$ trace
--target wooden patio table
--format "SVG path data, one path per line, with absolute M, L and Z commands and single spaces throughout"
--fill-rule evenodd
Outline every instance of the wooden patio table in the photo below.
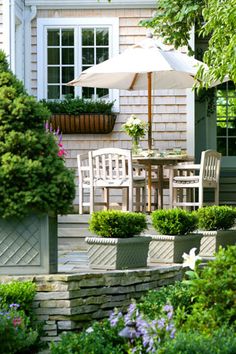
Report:
M 185 154 L 173 155 L 167 155 L 163 156 L 146 156 L 148 157 L 135 155 L 132 158 L 133 163 L 135 163 L 146 166 L 146 169 L 148 173 L 148 203 L 147 212 L 150 213 L 151 211 L 151 199 L 152 177 L 152 166 L 157 166 L 158 180 L 158 208 L 163 208 L 163 166 L 173 166 L 181 162 L 190 162 L 194 161 L 194 157 Z

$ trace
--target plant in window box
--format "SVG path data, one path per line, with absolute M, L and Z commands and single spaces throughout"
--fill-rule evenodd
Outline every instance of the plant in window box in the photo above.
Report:
M 90 265 L 91 268 L 108 269 L 121 269 L 143 267 L 147 267 L 147 259 L 149 243 L 152 238 L 139 236 L 147 227 L 146 217 L 143 213 L 125 212 L 114 210 L 107 210 L 103 211 L 94 212 L 91 217 L 89 227 L 91 231 L 98 235 L 98 237 L 88 237 L 84 240 L 88 243 L 88 253 Z
M 201 238 L 200 255 L 202 257 L 211 257 L 218 251 L 220 246 L 224 248 L 229 245 L 234 245 L 236 242 L 236 230 L 231 228 L 235 225 L 236 217 L 236 211 L 233 207 L 227 206 L 209 206 L 207 207 L 199 208 L 196 213 L 198 220 L 198 224 L 199 230 L 203 235 L 202 240 Z
M 112 111 L 114 102 L 109 102 L 102 100 L 87 100 L 77 97 L 75 98 L 67 97 L 63 100 L 59 101 L 58 100 L 50 101 L 42 100 L 42 103 L 48 108 L 51 113 L 50 122 L 54 130 L 58 129 L 63 133 L 76 133 L 85 134 L 110 133 L 114 127 L 116 116 Z
M 65 167 L 63 156 L 64 153 L 59 145 L 57 136 L 45 130 L 45 123 L 49 114 L 42 104 L 38 103 L 35 98 L 28 95 L 20 82 L 9 69 L 5 54 L 0 50 L 0 216 L 0 243 L 1 247 L 0 262 L 0 274 L 29 274 L 57 272 L 57 214 L 65 214 L 70 210 L 75 194 L 74 173 Z
M 200 246 L 201 234 L 193 233 L 193 232 L 197 227 L 197 218 L 195 214 L 188 211 L 177 208 L 173 209 L 160 209 L 152 212 L 151 217 L 153 227 L 158 231 L 158 235 L 151 235 L 152 239 L 149 249 L 149 262 L 178 263 L 182 263 L 183 259 L 182 257 L 183 253 L 189 253 L 192 248 L 196 248 L 198 253 Z

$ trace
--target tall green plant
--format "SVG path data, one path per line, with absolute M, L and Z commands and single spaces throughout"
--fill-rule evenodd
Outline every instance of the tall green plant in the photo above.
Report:
M 69 210 L 75 195 L 74 174 L 65 167 L 64 160 L 58 154 L 58 146 L 54 135 L 45 131 L 45 122 L 48 118 L 49 114 L 48 110 L 44 108 L 42 104 L 38 103 L 34 97 L 28 95 L 23 87 L 22 83 L 17 79 L 9 69 L 4 53 L 0 50 L 0 213 L 1 217 L 5 218 L 14 216 L 19 217 L 26 215 L 29 211 L 35 210 L 43 212 L 50 212 L 64 214 Z

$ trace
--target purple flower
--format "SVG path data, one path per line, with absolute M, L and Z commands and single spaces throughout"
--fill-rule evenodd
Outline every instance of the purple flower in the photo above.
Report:
M 20 307 L 20 305 L 16 303 L 13 303 L 8 306 L 11 308 L 12 308 L 16 309 Z
M 117 313 L 113 312 L 110 315 L 109 320 L 111 327 L 115 327 L 117 324 L 119 320 L 122 316 L 122 313 L 120 312 L 116 314 Z
M 173 339 L 175 338 L 175 334 L 176 330 L 175 328 L 171 331 L 170 336 L 170 338 Z
M 158 327 L 159 329 L 163 329 L 165 325 L 165 318 L 162 318 L 157 321 Z
M 173 306 L 172 305 L 166 304 L 163 308 L 164 311 L 167 312 L 173 312 Z

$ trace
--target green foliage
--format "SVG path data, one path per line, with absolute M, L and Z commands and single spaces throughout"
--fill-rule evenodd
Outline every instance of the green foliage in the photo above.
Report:
M 121 328 L 122 327 L 111 327 L 109 322 L 110 321 L 106 320 L 100 323 L 96 321 L 93 326 L 79 334 L 73 333 L 69 333 L 62 335 L 60 343 L 51 343 L 50 354 L 69 354 L 73 353 L 86 354 L 117 354 L 128 353 L 125 349 L 126 346 L 124 338 L 120 337 L 118 334 Z
M 125 212 L 114 210 L 106 210 L 104 211 L 94 212 L 91 217 L 89 224 L 89 229 L 93 232 L 100 236 L 104 237 L 115 238 L 127 238 L 132 237 L 138 235 L 147 228 L 147 223 L 145 214 L 139 213 L 129 212 Z
M 77 97 L 76 98 L 66 97 L 64 100 L 60 101 L 56 100 L 50 101 L 43 100 L 41 101 L 44 106 L 48 108 L 51 113 L 56 114 L 62 113 L 66 114 L 70 114 L 93 113 L 102 113 L 109 114 L 112 112 L 112 108 L 114 104 L 114 102 L 109 102 L 102 100 L 92 101 Z
M 198 225 L 200 229 L 205 230 L 225 230 L 229 229 L 234 226 L 236 218 L 236 209 L 233 208 L 229 206 L 210 206 L 208 207 L 204 207 L 197 210 Z
M 57 155 L 59 150 L 55 136 L 51 133 L 45 131 L 45 122 L 48 118 L 50 114 L 46 108 L 25 92 L 21 83 L 11 72 L 7 67 L 6 59 L 3 53 L 0 51 L 0 213 L 1 217 L 6 218 L 14 216 L 21 217 L 25 215 L 31 210 L 37 210 L 43 212 L 51 212 L 63 214 L 69 211 L 71 205 L 75 194 L 74 173 L 66 168 L 63 159 Z
M 236 84 L 236 64 L 235 55 L 236 39 L 235 35 L 236 27 L 236 0 L 227 0 L 222 2 L 217 0 L 211 0 L 206 2 L 206 6 L 204 6 L 202 12 L 204 20 L 204 24 L 201 29 L 200 34 L 204 37 L 210 36 L 208 49 L 204 54 L 203 60 L 210 68 L 209 72 L 203 69 L 199 73 L 198 77 L 209 83 L 219 80 L 222 81 L 226 74 Z
M 141 25 L 150 28 L 154 29 L 154 34 L 158 36 L 163 38 L 166 44 L 172 44 L 176 49 L 182 46 L 188 46 L 189 51 L 192 52 L 192 50 L 189 45 L 190 35 L 191 30 L 194 25 L 198 22 L 200 22 L 202 7 L 206 0 L 192 1 L 194 0 L 171 0 L 173 1 L 165 0 L 158 0 L 157 5 L 156 12 L 152 19 L 141 21 Z
M 226 249 L 220 249 L 216 256 L 215 260 L 208 263 L 207 266 L 200 270 L 200 275 L 190 282 L 191 290 L 195 295 L 196 301 L 193 306 L 192 312 L 185 323 L 185 327 L 189 329 L 193 328 L 202 330 L 201 331 L 210 333 L 212 329 L 220 327 L 223 325 L 236 325 L 236 304 L 235 300 L 236 288 L 236 246 L 231 246 Z
M 25 312 L 27 316 L 32 315 L 32 303 L 34 298 L 36 294 L 36 284 L 29 281 L 24 282 L 14 281 L 13 282 L 7 283 L 1 283 L 0 286 L 0 306 L 1 308 L 8 307 L 11 303 L 16 303 L 20 305 L 20 309 L 24 311 Z
M 183 46 L 188 46 L 190 53 L 193 53 L 188 43 L 191 29 L 195 26 L 195 31 L 199 37 L 210 37 L 208 48 L 204 54 L 203 61 L 209 66 L 209 70 L 205 70 L 203 66 L 199 70 L 197 77 L 203 81 L 205 86 L 209 87 L 211 83 L 218 80 L 222 81 L 226 74 L 236 84 L 236 65 L 235 54 L 236 38 L 235 34 L 236 26 L 236 0 L 230 0 L 221 1 L 215 0 L 186 0 L 175 0 L 171 1 L 165 0 L 159 0 L 157 3 L 157 10 L 153 18 L 149 20 L 140 22 L 143 26 L 153 28 L 156 35 L 163 38 L 167 44 L 173 44 L 175 48 Z
M 27 354 L 33 353 L 35 348 L 35 344 L 38 340 L 38 334 L 37 330 L 32 329 L 29 324 L 29 318 L 25 315 L 24 311 L 19 310 L 17 304 L 13 304 L 7 309 L 1 309 L 0 324 L 0 336 L 1 350 L 1 354 Z
M 223 328 L 216 331 L 212 331 L 211 335 L 206 335 L 196 331 L 182 332 L 178 332 L 175 339 L 172 341 L 167 341 L 164 347 L 157 352 L 159 354 L 231 354 L 236 353 L 236 339 L 235 332 L 231 329 Z
M 184 235 L 190 232 L 195 230 L 196 228 L 197 219 L 194 213 L 188 212 L 188 211 L 176 208 L 177 209 L 168 209 L 158 210 L 154 211 L 151 215 L 152 223 L 155 229 L 163 235 Z
M 174 309 L 174 318 L 176 327 L 180 327 L 185 320 L 187 316 L 191 311 L 194 300 L 194 294 L 188 284 L 179 281 L 174 284 L 163 287 L 157 290 L 153 290 L 149 291 L 146 295 L 142 297 L 140 303 L 137 305 L 141 312 L 145 314 L 148 318 L 153 320 L 159 317 L 160 312 L 164 305 L 168 303 L 172 305 Z
M 0 320 L 0 332 L 1 354 L 8 354 L 14 353 L 21 354 L 28 354 L 36 352 L 41 346 L 39 333 L 41 332 L 40 324 L 36 324 L 32 305 L 36 292 L 36 284 L 29 281 L 26 282 L 14 281 L 13 282 L 0 284 L 0 309 L 1 313 Z

